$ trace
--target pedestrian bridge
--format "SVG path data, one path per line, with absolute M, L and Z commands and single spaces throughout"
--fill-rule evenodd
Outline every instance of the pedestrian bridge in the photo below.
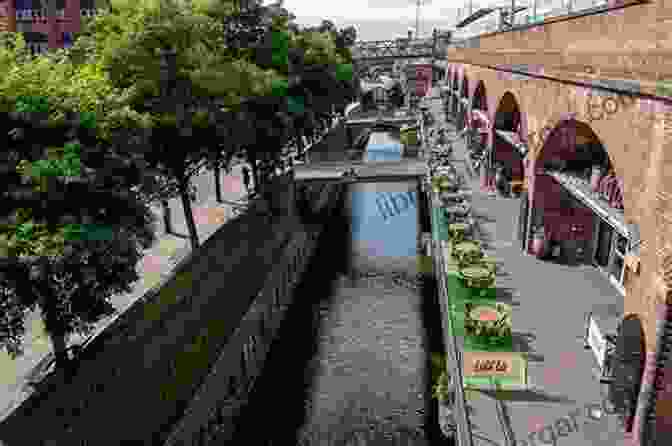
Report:
M 425 161 L 414 158 L 406 158 L 402 160 L 373 162 L 355 161 L 331 162 L 312 163 L 294 168 L 295 182 L 346 182 L 350 183 L 363 182 L 374 182 L 405 181 L 426 175 L 427 169 Z M 345 176 L 343 175 L 354 168 L 355 176 Z
M 377 110 L 375 111 L 356 111 L 351 113 L 345 123 L 347 143 L 348 147 L 353 147 L 359 136 L 367 129 L 373 128 L 386 129 L 398 131 L 405 126 L 418 124 L 418 116 L 404 111 L 386 111 L 382 112 Z
M 412 116 L 404 114 L 399 116 L 381 115 L 376 114 L 374 116 L 358 118 L 354 117 L 346 121 L 346 125 L 350 126 L 357 125 L 367 125 L 372 126 L 376 125 L 385 126 L 392 126 L 400 128 L 405 125 L 410 125 L 417 124 L 418 120 L 418 116 Z

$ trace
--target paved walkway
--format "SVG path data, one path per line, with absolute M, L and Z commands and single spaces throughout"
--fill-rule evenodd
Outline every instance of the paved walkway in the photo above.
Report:
M 594 403 L 602 405 L 604 391 L 596 376 L 596 366 L 592 351 L 583 349 L 584 315 L 588 312 L 623 314 L 623 298 L 597 269 L 591 266 L 572 267 L 539 260 L 522 252 L 517 238 L 518 200 L 497 197 L 481 192 L 478 178 L 468 177 L 473 193 L 472 204 L 486 253 L 499 261 L 497 281 L 498 299 L 513 306 L 514 349 L 529 353 L 529 391 L 491 393 L 485 392 L 471 392 L 471 400 L 467 404 L 478 408 L 487 399 L 494 406 L 497 398 L 503 402 L 504 416 L 509 419 L 510 430 L 517 445 L 567 444 L 573 446 L 622 444 L 623 434 L 616 418 L 595 407 L 592 413 L 600 420 L 591 419 L 587 414 L 587 406 Z M 471 416 L 475 446 L 497 444 L 506 445 L 503 435 L 488 437 L 499 430 L 497 418 L 493 418 L 490 410 L 477 410 Z M 466 145 L 460 140 L 453 145 L 457 168 L 466 171 Z M 438 101 L 433 112 L 442 114 Z M 529 437 L 530 433 L 542 430 L 540 434 Z

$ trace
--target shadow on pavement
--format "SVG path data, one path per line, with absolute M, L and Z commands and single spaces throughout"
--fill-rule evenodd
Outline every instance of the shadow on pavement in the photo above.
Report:
M 569 403 L 575 404 L 576 401 L 563 396 L 557 396 L 551 395 L 545 392 L 527 389 L 528 390 L 481 390 L 482 393 L 494 399 L 505 401 L 515 401 L 538 402 Z
M 546 359 L 543 355 L 536 353 L 534 349 L 530 345 L 532 341 L 536 340 L 536 336 L 534 334 L 530 333 L 512 332 L 512 339 L 513 351 L 526 353 L 529 361 L 532 362 L 542 362 Z
M 513 300 L 514 294 L 514 289 L 506 287 L 495 287 L 495 297 L 497 301 L 508 304 L 514 307 L 520 306 L 519 302 Z

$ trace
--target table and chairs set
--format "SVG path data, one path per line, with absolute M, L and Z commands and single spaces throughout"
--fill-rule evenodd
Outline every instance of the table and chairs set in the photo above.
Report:
M 472 207 L 470 201 L 471 193 L 464 187 L 465 183 L 464 179 L 450 162 L 446 162 L 438 153 L 434 158 L 436 165 L 430 172 L 429 181 L 434 192 L 444 218 L 443 223 L 448 225 L 448 240 L 451 255 L 459 272 L 459 277 L 465 287 L 486 290 L 494 285 L 496 265 L 494 259 L 485 256 L 480 241 L 470 239 L 474 236 L 475 223 L 472 213 Z M 430 169 L 432 164 L 430 158 Z

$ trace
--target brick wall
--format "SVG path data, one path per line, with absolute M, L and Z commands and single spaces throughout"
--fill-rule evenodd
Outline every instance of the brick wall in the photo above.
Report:
M 672 196 L 672 181 L 664 173 L 670 157 L 663 148 L 666 138 L 664 128 L 665 115 L 661 112 L 666 106 L 663 101 L 617 93 L 592 91 L 589 96 L 588 90 L 554 80 L 530 78 L 526 80 L 504 78 L 497 70 L 466 64 L 450 64 L 467 74 L 469 79 L 471 100 L 476 86 L 482 81 L 487 96 L 489 120 L 495 123 L 495 115 L 505 94 L 512 94 L 522 114 L 520 137 L 531 149 L 526 158 L 528 179 L 543 151 L 552 147 L 546 144 L 554 130 L 562 124 L 564 116 L 573 112 L 576 120 L 584 124 L 589 133 L 586 137 L 597 139 L 606 150 L 617 175 L 624 180 L 624 205 L 626 222 L 640 225 L 641 239 L 647 241 L 642 245 L 640 276 L 631 275 L 632 279 L 627 285 L 628 297 L 625 301 L 625 311 L 643 315 L 648 348 L 653 348 L 655 318 L 647 318 L 662 297 L 655 297 L 652 286 L 660 272 L 660 257 L 656 252 L 671 244 L 667 210 Z M 611 114 L 595 112 L 596 108 L 608 103 Z M 532 194 L 536 188 L 533 181 L 527 186 Z

